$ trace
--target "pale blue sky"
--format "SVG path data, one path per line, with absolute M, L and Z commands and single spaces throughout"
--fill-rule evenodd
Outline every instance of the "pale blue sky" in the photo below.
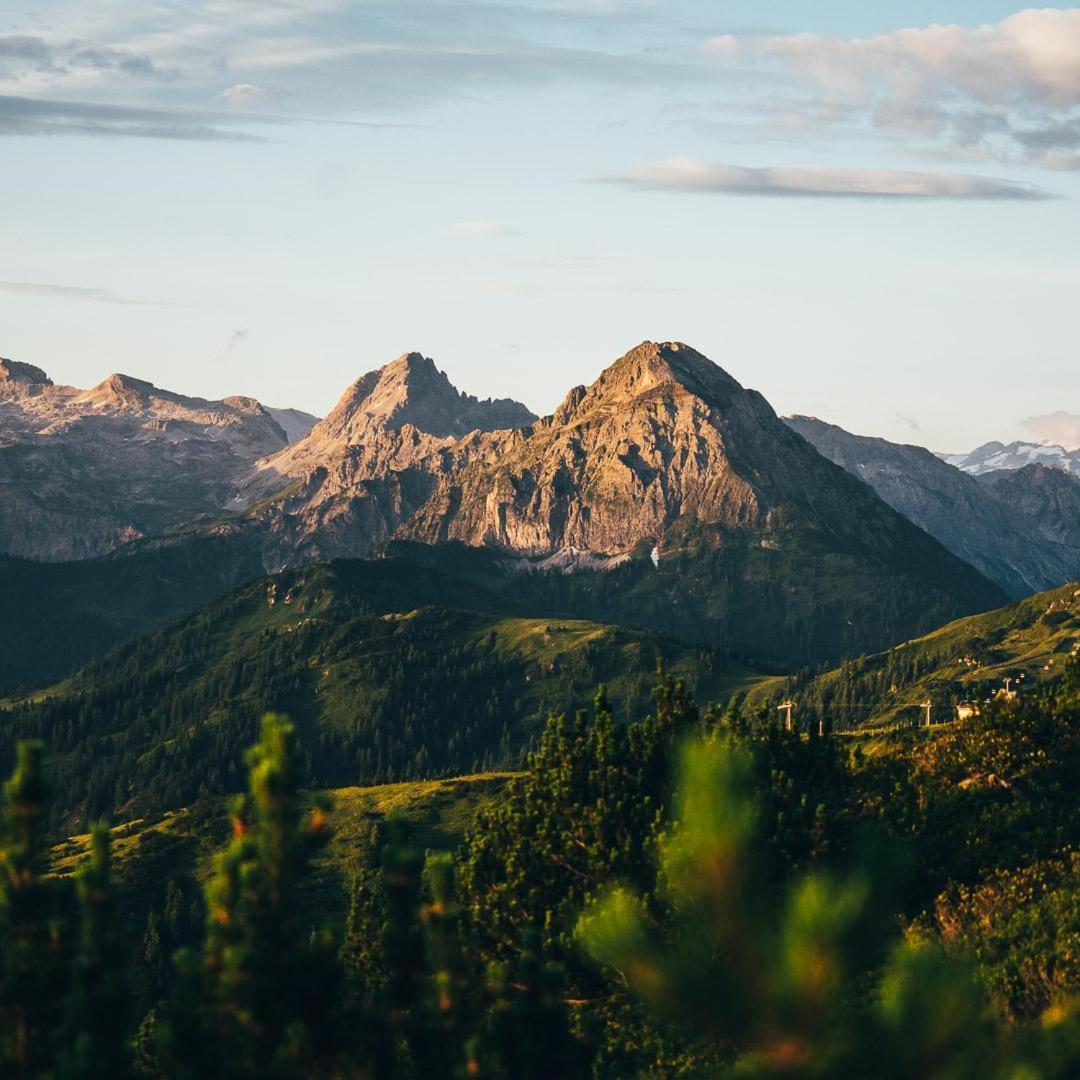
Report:
M 1076 317 L 1080 275 L 1080 8 L 974 3 L 651 2 L 647 0 L 254 2 L 246 0 L 8 0 L 0 23 L 0 354 L 44 366 L 56 380 L 87 386 L 117 369 L 204 397 L 242 393 L 324 414 L 355 376 L 411 348 L 425 351 L 466 391 L 519 398 L 541 413 L 641 339 L 682 339 L 698 347 L 785 412 L 810 412 L 859 431 L 951 450 L 1024 435 L 1023 418 L 1060 409 L 1080 412 Z

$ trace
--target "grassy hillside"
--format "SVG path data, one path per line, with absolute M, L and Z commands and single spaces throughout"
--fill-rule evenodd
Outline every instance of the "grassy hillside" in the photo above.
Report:
M 199 945 L 202 932 L 201 888 L 212 869 L 215 854 L 220 851 L 230 837 L 226 799 L 207 799 L 193 806 L 131 821 L 112 830 L 114 873 L 121 902 L 119 918 L 134 993 L 142 1011 L 154 1005 L 170 978 L 167 957 L 180 945 Z M 414 825 L 416 842 L 431 851 L 454 851 L 479 808 L 500 796 L 511 774 L 491 773 L 451 779 L 397 784 L 366 788 L 348 787 L 319 793 L 330 797 L 331 842 L 317 858 L 303 893 L 303 919 L 312 927 L 330 925 L 340 937 L 345 920 L 352 882 L 359 868 L 377 863 L 377 838 L 382 824 L 392 815 L 404 817 Z M 70 878 L 88 858 L 89 836 L 82 833 L 68 838 L 51 848 L 50 874 Z
M 910 704 L 930 699 L 937 709 L 935 719 L 946 720 L 955 716 L 953 706 L 962 701 L 983 702 L 1002 688 L 1004 679 L 1023 675 L 1020 693 L 1027 693 L 1060 677 L 1067 659 L 1080 650 L 1080 585 L 1073 583 L 980 615 L 954 621 L 929 634 L 873 656 L 856 659 L 817 676 L 807 675 L 751 689 L 746 704 L 772 706 L 789 695 L 801 705 L 803 722 L 815 722 L 822 712 L 836 727 L 873 726 L 914 719 L 918 711 Z
M 425 583 L 415 569 L 388 561 L 323 563 L 255 582 L 200 610 L 170 629 L 126 645 L 46 691 L 9 703 L 0 734 L 0 768 L 9 761 L 17 738 L 40 737 L 50 751 L 62 799 L 60 810 L 69 826 L 103 815 L 138 817 L 240 788 L 243 750 L 254 738 L 258 719 L 265 710 L 287 712 L 301 731 L 307 783 L 325 787 L 431 778 L 513 766 L 549 712 L 573 708 L 603 682 L 620 717 L 641 716 L 650 706 L 655 669 L 660 658 L 705 701 L 725 701 L 758 679 L 744 667 L 657 635 L 578 620 L 531 618 L 448 605 L 492 602 L 482 589 L 445 579 Z M 444 601 L 418 607 L 407 606 L 426 596 Z
M 319 792 L 331 799 L 330 822 L 333 839 L 316 861 L 317 876 L 328 891 L 371 854 L 373 829 L 392 815 L 403 816 L 415 826 L 417 842 L 429 850 L 453 850 L 474 818 L 477 807 L 496 797 L 514 773 L 487 773 L 447 779 L 362 787 L 349 787 Z M 184 808 L 130 821 L 112 828 L 112 852 L 119 879 L 145 903 L 163 891 L 168 878 L 186 875 L 199 882 L 206 879 L 214 855 L 229 837 L 227 800 L 218 797 Z M 73 875 L 89 854 L 89 834 L 75 834 L 52 846 L 49 873 L 60 877 Z

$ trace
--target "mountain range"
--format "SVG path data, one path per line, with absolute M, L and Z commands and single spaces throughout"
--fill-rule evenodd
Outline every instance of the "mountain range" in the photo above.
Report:
M 55 385 L 40 367 L 0 358 L 0 485 L 5 507 L 0 519 L 0 553 L 38 559 L 65 560 L 96 557 L 146 535 L 157 535 L 202 515 L 219 512 L 235 490 L 236 481 L 253 461 L 280 448 L 312 427 L 316 419 L 296 410 L 269 410 L 251 398 L 237 396 L 214 402 L 175 394 L 128 375 L 113 374 L 89 390 Z
M 943 453 L 939 455 L 943 460 L 965 472 L 977 475 L 1004 470 L 1017 470 L 1033 464 L 1037 464 L 1063 470 L 1075 476 L 1080 476 L 1080 448 L 1071 450 L 1061 445 L 1017 441 L 1007 444 L 991 441 L 967 453 Z
M 430 360 L 412 352 L 354 382 L 328 417 L 292 444 L 258 403 L 198 403 L 218 423 L 191 430 L 192 401 L 120 378 L 91 396 L 110 403 L 104 424 L 93 412 L 61 430 L 52 444 L 32 434 L 54 450 L 56 477 L 92 501 L 102 478 L 65 473 L 75 432 L 135 428 L 135 436 L 112 440 L 117 457 L 103 478 L 114 479 L 149 453 L 155 466 L 181 460 L 202 500 L 186 521 L 174 496 L 157 525 L 101 563 L 104 580 L 132 579 L 156 597 L 118 605 L 93 584 L 93 567 L 82 570 L 83 591 L 39 586 L 41 601 L 22 637 L 67 643 L 58 653 L 84 661 L 101 650 L 84 625 L 98 627 L 100 647 L 144 632 L 206 600 L 207 581 L 218 591 L 254 575 L 330 558 L 378 557 L 391 546 L 419 565 L 528 600 L 534 613 L 640 626 L 782 669 L 885 647 L 961 615 L 995 607 L 1006 598 L 1001 589 L 781 422 L 763 397 L 684 344 L 644 342 L 608 367 L 592 385 L 573 388 L 552 415 L 539 419 L 515 401 L 479 401 L 456 390 Z M 176 411 L 173 442 L 136 434 L 169 419 L 149 412 Z M 38 374 L 29 400 L 55 397 Z M 137 503 L 148 497 L 143 480 L 127 496 Z M 12 457 L 27 444 L 13 438 Z
M 872 487 L 885 502 L 940 541 L 947 549 L 974 566 L 1016 599 L 1080 578 L 1080 478 L 1038 462 L 1011 470 L 974 474 L 960 470 L 922 447 L 892 443 L 883 439 L 855 435 L 813 417 L 793 416 L 784 421 L 827 457 Z
M 682 342 L 642 342 L 541 419 L 517 401 L 479 399 L 457 390 L 428 357 L 410 352 L 354 381 L 325 420 L 266 408 L 248 397 L 203 402 L 116 375 L 88 391 L 54 386 L 39 368 L 3 362 L 0 463 L 10 495 L 1 556 L 0 705 L 7 717 L 0 755 L 10 754 L 15 735 L 48 737 L 70 792 L 70 820 L 179 805 L 236 786 L 235 763 L 265 709 L 290 711 L 304 728 L 311 782 L 386 781 L 514 763 L 549 708 L 562 709 L 601 679 L 631 716 L 644 708 L 649 674 L 659 656 L 710 698 L 746 691 L 766 706 L 790 692 L 804 701 L 839 701 L 854 676 L 811 673 L 871 653 L 866 669 L 904 688 L 962 654 L 1010 662 L 1027 648 L 1048 671 L 1058 650 L 1073 647 L 1075 592 L 1006 609 L 1005 602 L 1080 576 L 1080 480 L 1040 464 L 971 475 L 921 448 L 857 436 L 809 417 L 779 418 L 764 397 Z M 993 651 L 1013 623 L 1026 629 L 1010 652 Z M 934 677 L 936 696 L 966 692 L 958 681 Z M 131 791 L 154 792 L 154 802 L 128 802 Z
M 739 536 L 756 529 L 767 548 L 778 507 L 798 505 L 814 531 L 843 533 L 833 507 L 824 510 L 821 470 L 778 435 L 771 408 L 715 365 L 685 345 L 645 343 L 606 370 L 591 387 L 575 387 L 551 416 L 541 419 L 515 400 L 481 400 L 457 390 L 431 360 L 414 351 L 357 379 L 324 421 L 293 409 L 268 409 L 248 396 L 209 401 L 173 393 L 127 375 L 112 375 L 88 391 L 53 384 L 43 369 L 0 359 L 0 476 L 6 511 L 0 525 L 0 554 L 58 561 L 93 558 L 141 541 L 180 533 L 245 534 L 248 553 L 270 571 L 322 558 L 367 556 L 394 538 L 480 545 L 537 565 L 567 569 L 610 569 L 647 549 L 656 562 L 681 548 L 680 536 L 699 525 Z M 793 416 L 786 423 L 825 457 L 868 484 L 886 503 L 1015 598 L 1080 577 L 1080 473 L 1080 451 L 1021 443 L 990 443 L 967 455 L 933 455 L 924 449 L 858 436 L 810 417 Z
M 886 511 L 790 436 L 761 395 L 744 389 L 722 369 L 684 344 L 646 342 L 621 358 L 588 387 L 574 387 L 551 416 L 538 420 L 516 403 L 463 401 L 430 361 L 412 353 L 359 380 L 308 437 L 257 463 L 232 506 L 259 504 L 255 514 L 281 543 L 282 562 L 298 551 L 315 557 L 364 556 L 390 535 L 431 543 L 452 540 L 563 565 L 609 566 L 644 548 L 662 561 L 690 529 L 701 527 L 729 535 L 753 533 L 768 551 L 786 524 L 800 523 L 818 534 L 858 539 L 865 526 L 853 522 L 847 500 L 864 503 L 880 550 L 897 526 Z

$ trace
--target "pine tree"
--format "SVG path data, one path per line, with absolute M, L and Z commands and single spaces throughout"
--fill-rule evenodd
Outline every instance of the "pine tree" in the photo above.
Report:
M 592 717 L 583 712 L 550 718 L 523 777 L 495 807 L 482 811 L 466 842 L 461 868 L 463 889 L 484 960 L 508 960 L 516 954 L 526 930 L 540 932 L 544 954 L 573 966 L 575 954 L 572 933 L 577 914 L 591 892 L 608 881 L 624 879 L 651 890 L 653 874 L 649 851 L 669 798 L 671 756 L 679 736 L 697 728 L 700 715 L 679 684 L 662 675 L 656 695 L 657 707 L 652 717 L 628 724 L 616 723 L 603 688 L 597 693 Z
M 106 825 L 98 824 L 91 830 L 89 859 L 75 877 L 80 931 L 69 1000 L 65 1049 L 61 1064 L 61 1075 L 92 1080 L 119 1080 L 130 1073 L 130 1063 L 126 1045 L 127 1025 L 127 1002 L 126 955 L 121 942 L 110 875 L 111 864 L 110 833 Z
M 218 857 L 214 873 L 206 886 L 207 923 L 202 960 L 201 1037 L 194 1048 L 188 1038 L 174 1037 L 171 1049 L 184 1068 L 210 1076 L 290 1076 L 332 1050 L 332 1030 L 339 987 L 330 943 L 321 935 L 305 934 L 299 919 L 298 891 L 313 853 L 328 840 L 325 806 L 319 805 L 305 815 L 299 798 L 300 758 L 294 729 L 284 718 L 271 714 L 264 718 L 260 740 L 248 753 L 249 795 L 233 803 L 233 839 Z
M 387 823 L 386 840 L 382 855 L 382 887 L 385 899 L 386 919 L 383 940 L 384 962 L 387 978 L 381 999 L 381 1011 L 392 1039 L 392 1048 L 380 1050 L 391 1055 L 398 1073 L 405 1076 L 413 1075 L 419 1066 L 420 1018 L 425 971 L 424 944 L 419 918 L 420 896 L 422 882 L 423 854 L 414 842 L 411 827 L 405 818 L 394 817 Z
M 0 1055 L 0 1071 L 11 1077 L 32 1077 L 47 1067 L 55 1048 L 54 1038 L 59 1022 L 65 972 L 62 942 L 58 921 L 57 886 L 43 878 L 46 856 L 45 824 L 49 795 L 44 777 L 41 744 L 25 742 L 18 745 L 15 772 L 5 786 L 0 827 Z
M 889 941 L 895 930 L 882 881 L 889 879 L 890 849 L 866 850 L 841 871 L 805 870 L 778 884 L 760 851 L 765 818 L 755 794 L 755 766 L 747 749 L 725 739 L 692 745 L 685 754 L 675 823 L 659 846 L 659 902 L 669 915 L 659 928 L 649 917 L 642 897 L 618 887 L 586 910 L 577 930 L 585 948 L 659 1011 L 691 1026 L 734 1060 L 734 1075 L 757 1078 L 863 1076 L 902 1080 L 912 1077 L 1066 1077 L 1080 1047 L 1078 1017 L 1064 1013 L 1054 1018 L 1046 1038 L 1028 1045 L 992 1020 L 971 975 L 936 944 L 914 938 Z
M 427 987 L 423 1000 L 427 1065 L 453 1071 L 463 1068 L 466 1047 L 472 1026 L 468 996 L 468 989 L 461 950 L 461 913 L 454 894 L 454 862 L 448 854 L 431 854 L 426 861 L 424 877 L 428 898 L 420 912 L 420 921 L 424 931 Z
M 492 1003 L 489 1008 L 485 1028 L 485 1043 L 489 1051 L 486 1064 L 493 1075 L 510 1080 L 553 1080 L 581 1075 L 584 1063 L 582 1048 L 572 1033 L 565 1000 L 565 972 L 560 964 L 544 961 L 540 952 L 541 936 L 536 930 L 525 932 L 513 977 L 507 965 L 495 963 L 490 967 L 488 978 Z

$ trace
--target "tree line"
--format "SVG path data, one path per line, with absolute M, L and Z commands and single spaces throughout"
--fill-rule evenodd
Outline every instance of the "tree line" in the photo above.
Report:
M 72 880 L 47 875 L 48 782 L 42 747 L 24 742 L 4 794 L 0 836 L 0 1072 L 14 1077 L 520 1077 L 659 1076 L 1070 1077 L 1080 1059 L 1075 973 L 1033 995 L 1027 1010 L 1002 1008 L 993 965 L 980 967 L 921 918 L 942 890 L 984 888 L 988 866 L 1008 877 L 1075 844 L 1076 731 L 1080 710 L 1080 666 L 1075 661 L 1056 693 L 1018 709 L 993 710 L 948 739 L 903 739 L 879 760 L 853 762 L 835 739 L 789 733 L 737 714 L 700 710 L 677 682 L 662 677 L 648 718 L 618 724 L 601 690 L 591 711 L 551 718 L 520 779 L 482 812 L 456 856 L 426 854 L 405 820 L 390 819 L 354 880 L 344 934 L 300 916 L 314 858 L 330 837 L 326 802 L 303 796 L 304 756 L 297 730 L 283 717 L 268 714 L 246 759 L 247 790 L 229 809 L 228 836 L 194 904 L 174 894 L 158 929 L 194 921 L 195 940 L 174 952 L 159 1000 L 141 1017 L 131 1015 L 131 969 L 119 925 L 108 829 L 94 828 L 87 858 Z M 1020 924 L 1013 929 L 1031 958 L 1057 948 Z M 987 831 L 1003 850 L 990 855 L 977 839 Z

